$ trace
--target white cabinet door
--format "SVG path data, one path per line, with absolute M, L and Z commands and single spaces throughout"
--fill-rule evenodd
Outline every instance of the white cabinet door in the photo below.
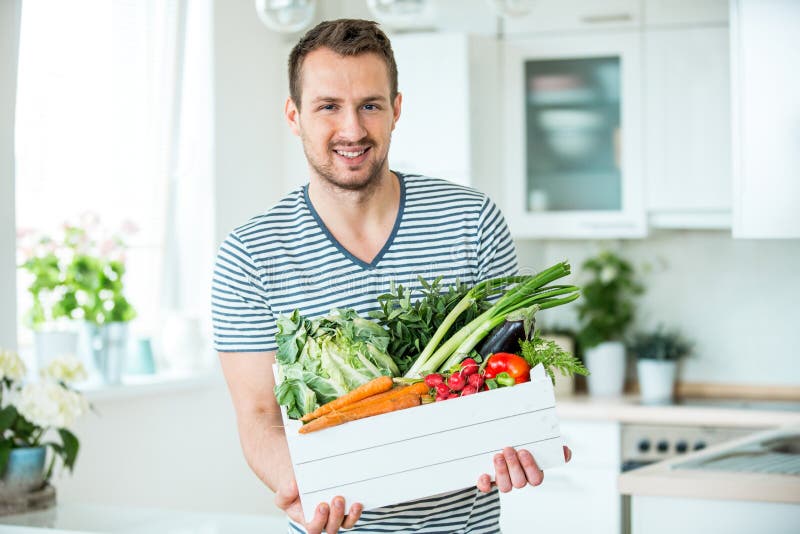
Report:
M 733 97 L 733 236 L 741 238 L 800 238 L 800 101 L 800 73 L 796 54 L 800 24 L 800 3 L 795 0 L 731 0 L 731 66 Z
M 562 467 L 546 471 L 542 485 L 535 487 L 530 486 L 501 495 L 501 526 L 503 534 L 566 533 L 619 534 L 621 530 L 621 497 L 617 490 L 618 472 L 610 469 L 596 469 L 574 468 L 568 464 Z
M 508 40 L 504 43 L 505 63 L 504 134 L 506 196 L 505 210 L 512 233 L 517 237 L 560 238 L 601 238 L 642 237 L 647 233 L 643 198 L 641 57 L 640 36 L 637 31 L 603 35 L 567 35 Z
M 651 29 L 644 33 L 645 152 L 646 199 L 651 225 L 661 227 L 686 228 L 729 228 L 731 203 L 730 126 L 730 80 L 728 62 L 728 33 L 726 28 L 697 27 L 685 29 Z
M 527 15 L 508 17 L 504 19 L 506 35 L 515 36 L 544 32 L 559 32 L 573 30 L 598 30 L 602 31 L 637 28 L 641 21 L 641 5 L 639 0 L 594 0 L 590 2 L 583 0 L 534 0 Z

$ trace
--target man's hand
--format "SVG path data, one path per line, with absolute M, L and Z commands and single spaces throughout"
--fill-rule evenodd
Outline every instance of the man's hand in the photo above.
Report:
M 275 503 L 280 508 L 294 521 L 304 526 L 309 534 L 320 534 L 324 531 L 328 534 L 336 534 L 340 528 L 352 528 L 360 517 L 362 510 L 362 504 L 356 503 L 350 507 L 349 513 L 345 515 L 345 503 L 344 498 L 338 496 L 333 499 L 331 503 L 321 503 L 317 506 L 314 517 L 310 522 L 306 522 L 299 497 L 299 492 L 294 478 L 290 477 L 285 483 L 281 483 L 275 496 Z
M 510 492 L 512 488 L 521 488 L 527 485 L 537 486 L 543 482 L 544 474 L 529 451 L 523 449 L 518 451 L 510 447 L 505 447 L 502 453 L 496 454 L 494 458 L 495 478 L 495 484 L 502 493 Z M 489 492 L 493 485 L 489 474 L 483 474 L 478 478 L 477 488 L 484 493 Z M 569 462 L 571 458 L 571 451 L 567 446 L 563 446 L 565 461 Z

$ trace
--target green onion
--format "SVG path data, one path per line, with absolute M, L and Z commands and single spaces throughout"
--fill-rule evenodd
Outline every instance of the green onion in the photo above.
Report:
M 524 308 L 536 306 L 540 309 L 551 308 L 578 299 L 578 287 L 563 285 L 544 287 L 549 283 L 570 274 L 570 265 L 566 262 L 561 262 L 533 276 L 510 277 L 487 280 L 475 286 L 443 321 L 430 341 L 405 376 L 417 378 L 442 369 L 447 369 L 467 356 L 474 346 L 494 328 L 505 320 L 508 314 Z M 452 335 L 446 342 L 439 346 L 440 342 L 461 313 L 469 307 L 475 300 L 510 283 L 516 283 L 492 307 Z M 563 295 L 569 295 L 563 298 L 555 298 Z

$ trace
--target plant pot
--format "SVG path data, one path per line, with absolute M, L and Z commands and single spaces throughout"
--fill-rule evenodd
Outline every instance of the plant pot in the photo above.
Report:
M 62 358 L 69 356 L 77 356 L 78 352 L 78 333 L 70 331 L 36 331 L 34 334 L 35 349 L 37 364 L 40 369 L 46 367 L 49 363 L 55 359 Z
M 0 499 L 6 500 L 24 495 L 41 488 L 45 485 L 44 470 L 46 455 L 46 447 L 40 446 L 38 447 L 28 447 L 11 449 L 8 462 L 0 480 Z
M 584 362 L 590 373 L 587 379 L 589 394 L 595 396 L 617 396 L 622 394 L 624 389 L 626 362 L 626 356 L 625 345 L 618 341 L 612 341 L 602 343 L 585 351 L 584 356 Z
M 648 359 L 640 359 L 637 363 L 637 372 L 638 376 L 640 393 L 642 402 L 648 404 L 659 404 L 668 403 L 672 400 L 675 382 L 677 365 L 675 361 Z

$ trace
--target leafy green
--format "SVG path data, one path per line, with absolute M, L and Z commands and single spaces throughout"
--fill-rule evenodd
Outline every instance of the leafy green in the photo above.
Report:
M 361 317 L 352 309 L 336 309 L 326 316 L 311 320 L 304 318 L 296 309 L 292 314 L 280 316 L 277 321 L 278 329 L 276 336 L 278 347 L 276 358 L 279 368 L 279 383 L 274 390 L 278 403 L 286 407 L 289 418 L 297 418 L 377 377 L 384 375 L 397 376 L 400 372 L 396 364 L 386 352 L 389 342 L 389 335 L 381 326 Z
M 559 370 L 563 376 L 567 376 L 578 374 L 585 376 L 589 374 L 588 369 L 575 357 L 563 349 L 554 341 L 549 339 L 545 339 L 540 336 L 540 332 L 536 329 L 533 340 L 521 340 L 520 344 L 521 348 L 521 355 L 532 368 L 541 363 L 553 383 L 555 384 L 555 375 L 554 370 Z
M 423 277 L 418 277 L 422 289 L 415 292 L 392 282 L 388 293 L 378 296 L 380 310 L 371 312 L 370 316 L 389 332 L 389 344 L 387 350 L 403 374 L 408 370 L 447 316 L 468 293 L 471 287 L 458 281 L 444 290 L 441 286 L 441 276 L 429 283 Z M 447 333 L 453 333 L 478 316 L 492 305 L 487 299 L 481 298 L 472 302 L 455 323 L 448 329 Z

